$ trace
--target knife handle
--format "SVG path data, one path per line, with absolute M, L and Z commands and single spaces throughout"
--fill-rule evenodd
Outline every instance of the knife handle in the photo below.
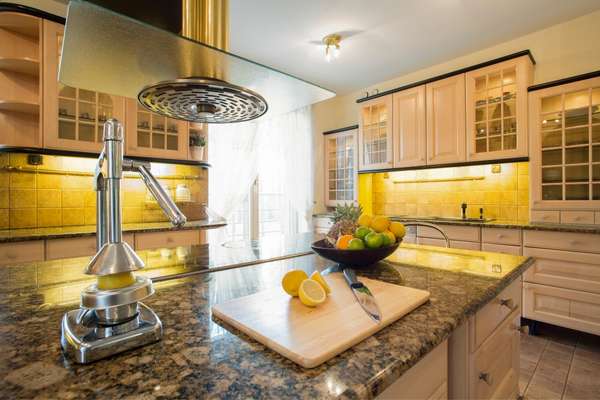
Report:
M 363 283 L 359 282 L 355 273 L 354 270 L 347 268 L 346 267 L 343 271 L 344 276 L 351 288 L 356 289 L 363 287 Z

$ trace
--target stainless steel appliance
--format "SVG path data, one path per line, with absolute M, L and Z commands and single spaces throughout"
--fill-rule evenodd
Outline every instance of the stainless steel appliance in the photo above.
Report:
M 140 301 L 155 293 L 152 282 L 149 278 L 138 276 L 126 286 L 112 289 L 100 289 L 98 282 L 88 286 L 81 294 L 80 308 L 66 313 L 62 320 L 61 346 L 66 355 L 80 363 L 88 363 L 127 350 L 161 340 L 162 332 L 162 325 L 157 315 Z M 120 185 L 123 171 L 135 171 L 139 172 L 148 188 L 172 223 L 177 226 L 182 225 L 186 222 L 186 218 L 153 176 L 147 163 L 123 159 L 123 127 L 116 119 L 105 121 L 103 133 L 104 147 L 99 157 L 94 179 L 97 196 L 97 254 L 91 259 L 84 273 L 101 277 L 112 276 L 116 274 L 129 274 L 144 267 L 144 263 L 130 246 L 122 240 L 120 194 Z

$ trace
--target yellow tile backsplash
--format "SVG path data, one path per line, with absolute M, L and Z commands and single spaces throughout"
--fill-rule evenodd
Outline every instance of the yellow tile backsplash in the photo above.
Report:
M 15 153 L 2 153 L 0 157 L 0 229 L 5 229 L 86 225 L 93 225 L 96 221 L 96 193 L 93 189 L 93 178 L 91 174 L 95 169 L 96 159 L 86 158 L 42 155 L 42 165 L 29 165 L 27 159 L 27 154 Z M 160 222 L 168 221 L 136 173 L 124 173 L 121 192 L 124 223 Z M 192 201 L 197 204 L 206 204 L 208 200 L 208 174 L 206 170 L 196 166 L 158 163 L 151 163 L 151 170 L 174 199 L 176 185 L 184 184 L 190 189 Z
M 413 217 L 459 217 L 461 213 L 460 205 L 464 202 L 468 204 L 467 217 L 479 218 L 479 209 L 483 208 L 485 218 L 506 219 L 527 222 L 529 217 L 529 166 L 527 162 L 501 164 L 500 173 L 492 173 L 492 165 L 466 166 L 367 174 L 359 174 L 359 202 L 367 213 L 389 215 L 407 215 Z

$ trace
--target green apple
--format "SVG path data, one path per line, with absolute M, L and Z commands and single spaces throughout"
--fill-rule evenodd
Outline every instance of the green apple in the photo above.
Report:
M 358 238 L 354 238 L 349 241 L 348 248 L 350 250 L 362 250 L 365 248 L 365 244 L 362 239 Z
M 365 242 L 367 247 L 373 249 L 380 248 L 383 244 L 383 236 L 378 233 L 372 232 L 368 234 L 367 234 L 365 238 Z
M 370 233 L 374 231 L 368 227 L 365 226 L 361 226 L 357 228 L 354 235 L 356 238 L 363 239 Z

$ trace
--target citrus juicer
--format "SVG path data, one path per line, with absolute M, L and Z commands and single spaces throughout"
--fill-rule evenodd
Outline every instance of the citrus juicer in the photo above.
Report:
M 140 301 L 155 293 L 152 282 L 148 277 L 134 276 L 133 272 L 143 268 L 144 263 L 131 247 L 122 238 L 120 195 L 120 187 L 123 171 L 139 172 L 145 184 L 174 226 L 181 226 L 186 222 L 186 218 L 152 174 L 148 163 L 123 158 L 123 126 L 115 119 L 108 119 L 103 126 L 103 149 L 99 157 L 94 176 L 94 187 L 97 194 L 97 252 L 85 269 L 86 274 L 98 276 L 97 282 L 89 286 L 82 291 L 79 309 L 70 311 L 63 316 L 61 330 L 61 345 L 65 354 L 79 363 L 87 363 L 160 340 L 162 336 L 162 324 L 157 315 Z

